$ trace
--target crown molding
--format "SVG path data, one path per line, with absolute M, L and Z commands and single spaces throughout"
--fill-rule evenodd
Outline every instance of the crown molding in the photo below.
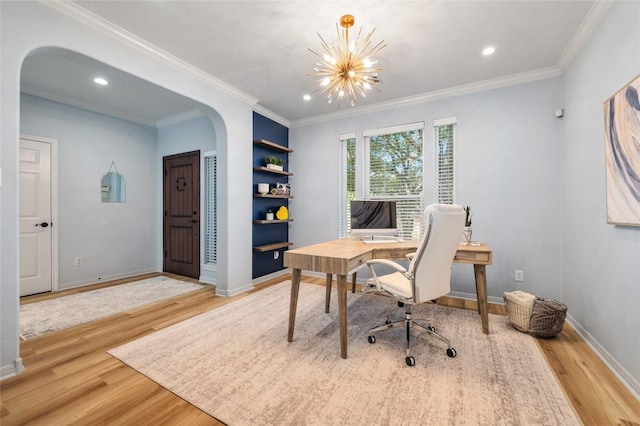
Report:
M 52 94 L 48 92 L 27 87 L 21 87 L 20 92 L 26 94 L 73 107 L 101 114 L 131 122 L 151 127 L 156 127 L 157 123 L 151 120 L 147 121 L 137 117 L 126 115 L 116 109 L 102 108 L 97 107 L 93 104 L 86 103 L 73 99 L 62 96 Z
M 599 24 L 602 19 L 613 3 L 613 1 L 607 0 L 596 0 L 573 36 L 557 62 L 557 66 L 561 71 L 565 70 L 574 58 L 591 33 Z
M 556 66 L 536 70 L 478 82 L 449 88 L 414 96 L 407 97 L 385 102 L 378 103 L 371 105 L 359 107 L 292 121 L 290 127 L 299 127 L 339 119 L 357 116 L 390 109 L 424 103 L 436 100 L 516 85 L 559 76 L 561 72 Z
M 155 124 L 158 128 L 171 125 L 176 124 L 193 119 L 200 117 L 205 115 L 199 110 L 192 110 L 182 113 L 178 114 L 158 120 Z
M 292 127 L 290 121 L 271 111 L 258 104 L 256 104 L 253 109 L 256 112 L 288 128 Z
M 62 2 L 46 0 L 39 0 L 41 4 L 45 5 L 74 19 L 79 22 L 96 30 L 155 59 L 159 60 L 192 76 L 213 88 L 252 106 L 256 104 L 258 100 L 247 94 L 199 69 L 133 34 L 78 5 L 69 1 Z

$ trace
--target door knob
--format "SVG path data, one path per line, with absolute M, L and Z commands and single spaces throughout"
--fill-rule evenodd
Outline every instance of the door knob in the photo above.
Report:
M 34 225 L 37 227 L 38 226 L 45 228 L 49 226 L 50 225 L 46 222 L 43 222 L 39 224 Z

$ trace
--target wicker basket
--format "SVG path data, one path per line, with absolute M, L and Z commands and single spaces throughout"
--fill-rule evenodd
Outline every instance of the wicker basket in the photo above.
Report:
M 560 302 L 550 299 L 540 297 L 536 297 L 532 306 L 518 304 L 504 298 L 508 318 L 513 327 L 521 331 L 536 337 L 553 337 L 562 331 L 567 310 L 567 306 Z

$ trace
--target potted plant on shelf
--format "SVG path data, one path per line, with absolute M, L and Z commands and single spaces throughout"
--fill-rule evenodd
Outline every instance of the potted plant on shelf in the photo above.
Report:
M 282 159 L 274 156 L 269 156 L 264 159 L 266 167 L 270 169 L 281 171 L 283 170 L 283 163 L 284 163 Z
M 266 213 L 266 220 L 274 220 L 274 214 L 272 209 L 268 209 Z
M 472 240 L 472 227 L 471 229 L 472 221 L 472 215 L 470 210 L 470 206 L 466 206 L 465 208 L 464 206 L 465 216 L 465 225 L 463 231 L 463 242 L 470 244 Z

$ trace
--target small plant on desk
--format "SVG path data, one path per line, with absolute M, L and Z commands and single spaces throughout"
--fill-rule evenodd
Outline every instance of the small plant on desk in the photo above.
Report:
M 472 221 L 472 215 L 470 210 L 470 206 L 466 206 L 465 208 L 464 206 L 465 216 L 465 226 L 463 231 L 463 235 L 464 239 L 463 242 L 466 242 L 467 245 L 471 245 L 472 239 L 472 231 L 471 227 Z
M 466 215 L 465 220 L 465 227 L 471 227 L 472 223 L 472 215 L 470 211 L 470 206 L 465 206 L 464 209 Z

